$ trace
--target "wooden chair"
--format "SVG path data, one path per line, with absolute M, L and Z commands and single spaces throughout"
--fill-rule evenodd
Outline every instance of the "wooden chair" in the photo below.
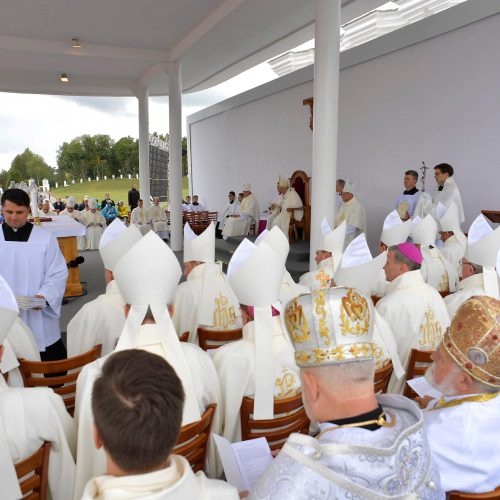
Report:
M 18 477 L 23 498 L 31 500 L 44 500 L 47 498 L 48 480 L 48 470 L 51 442 L 45 442 L 37 451 L 25 460 L 15 465 L 16 473 Z
M 450 295 L 451 292 L 449 291 L 439 291 L 439 295 L 440 294 L 442 298 L 444 298 L 449 295 Z
M 302 209 L 304 212 L 303 218 L 299 221 L 295 219 L 294 214 L 295 209 L 288 209 L 291 214 L 289 229 L 289 238 L 291 242 L 296 229 L 302 229 L 302 240 L 310 240 L 310 212 L 311 208 L 310 203 L 310 178 L 304 171 L 298 170 L 293 173 L 290 179 L 290 186 L 295 189 L 295 190 L 301 199 L 303 203 Z
M 200 420 L 182 427 L 175 447 L 172 453 L 184 456 L 189 462 L 194 473 L 204 469 L 205 460 L 208 442 L 213 418 L 217 405 L 214 403 L 207 407 Z
M 483 493 L 476 493 L 478 494 L 470 493 L 466 493 L 455 491 L 449 492 L 447 495 L 447 500 L 473 500 L 480 499 L 487 500 L 485 499 L 492 500 L 500 500 L 500 486 L 494 490 L 489 492 Z
M 180 342 L 188 342 L 189 335 L 189 331 L 185 331 L 187 332 L 182 333 L 179 337 Z
M 406 380 L 410 380 L 418 376 L 423 376 L 425 372 L 429 366 L 432 362 L 431 356 L 434 351 L 421 351 L 416 349 L 412 349 L 410 355 L 408 365 L 406 371 Z M 411 399 L 417 398 L 417 395 L 411 388 L 408 384 L 405 384 L 403 395 Z M 422 365 L 423 362 L 426 365 Z M 417 362 L 419 364 L 417 367 Z
M 208 351 L 210 349 L 216 349 L 225 344 L 226 343 L 238 340 L 242 338 L 242 330 L 241 328 L 230 330 L 211 330 L 198 327 L 197 332 L 198 333 L 199 345 L 204 351 Z
M 253 420 L 254 400 L 244 396 L 240 409 L 240 413 L 242 440 L 248 440 L 263 437 L 267 440 L 271 450 L 281 449 L 288 436 L 292 433 L 297 433 L 308 434 L 310 422 L 306 415 L 302 400 L 302 394 L 290 398 L 274 401 L 274 414 L 277 418 L 266 420 Z
M 100 344 L 85 353 L 71 358 L 62 360 L 41 362 L 19 359 L 20 366 L 19 367 L 25 387 L 52 387 L 55 392 L 63 397 L 68 412 L 73 416 L 75 404 L 76 381 L 81 370 L 84 366 L 99 358 L 101 354 L 102 345 Z M 68 374 L 49 377 L 44 377 L 39 375 L 47 375 L 64 373 Z
M 382 297 L 377 297 L 379 296 L 372 295 L 371 297 L 374 307 L 377 303 Z
M 379 394 L 386 393 L 391 376 L 393 371 L 393 367 L 392 362 L 389 362 L 387 366 L 386 366 L 375 371 L 374 383 L 375 393 Z

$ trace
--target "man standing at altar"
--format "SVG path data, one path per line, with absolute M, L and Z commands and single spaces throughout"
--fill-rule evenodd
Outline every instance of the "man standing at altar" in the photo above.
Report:
M 270 207 L 271 215 L 268 221 L 267 228 L 269 231 L 275 226 L 279 227 L 288 238 L 289 227 L 291 216 L 291 212 L 288 211 L 289 208 L 299 208 L 303 207 L 303 202 L 293 187 L 291 189 L 289 179 L 280 175 L 277 186 L 278 194 L 277 198 Z M 297 220 L 301 220 L 303 216 L 303 210 L 294 210 L 294 218 Z
M 244 199 L 241 201 L 239 213 L 227 218 L 225 226 L 222 234 L 225 239 L 231 236 L 236 236 L 247 235 L 252 225 L 258 224 L 260 216 L 259 206 L 256 199 L 251 191 L 251 186 L 249 183 L 245 183 L 242 188 Z
M 13 291 L 18 301 L 22 300 L 24 309 L 20 311 L 20 317 L 31 329 L 35 337 L 43 361 L 62 359 L 66 358 L 66 349 L 61 339 L 59 320 L 68 272 L 67 266 L 56 239 L 51 233 L 28 222 L 30 199 L 27 193 L 20 189 L 7 189 L 1 199 L 5 220 L 0 231 L 0 273 Z M 32 298 L 45 299 L 39 306 L 31 308 L 29 303 Z

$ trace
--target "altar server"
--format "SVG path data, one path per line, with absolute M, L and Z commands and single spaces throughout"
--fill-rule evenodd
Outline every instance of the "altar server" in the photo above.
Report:
M 77 356 L 86 352 L 98 344 L 102 345 L 101 356 L 105 356 L 114 350 L 118 339 L 125 323 L 124 301 L 113 275 L 114 269 L 121 257 L 136 243 L 141 239 L 142 235 L 135 225 L 131 225 L 127 228 L 119 219 L 115 219 L 105 230 L 100 241 L 100 254 L 104 264 L 104 278 L 106 285 L 105 293 L 100 295 L 95 299 L 83 305 L 81 309 L 73 316 L 67 327 L 67 348 L 69 357 Z
M 283 258 L 264 242 L 255 245 L 245 238 L 235 251 L 229 264 L 228 273 L 229 281 L 238 298 L 241 305 L 244 323 L 242 340 L 229 343 L 218 349 L 214 356 L 214 362 L 220 381 L 222 398 L 224 402 L 223 429 L 223 436 L 232 442 L 241 440 L 240 408 L 244 395 L 255 399 L 253 419 L 257 420 L 274 419 L 273 400 L 288 398 L 300 394 L 300 382 L 291 344 L 285 333 L 283 322 L 280 314 L 279 293 L 284 271 Z
M 226 220 L 222 234 L 224 238 L 235 236 L 247 235 L 252 225 L 259 225 L 260 213 L 257 200 L 251 191 L 251 185 L 248 183 L 244 183 L 242 189 L 243 195 L 244 197 L 240 204 L 239 214 L 228 217 Z
M 151 222 L 152 227 L 155 232 L 163 239 L 167 239 L 169 235 L 168 232 L 168 225 L 167 216 L 166 212 L 164 208 L 160 206 L 160 198 L 156 196 L 153 200 L 153 204 L 148 210 L 148 218 Z
M 97 200 L 91 197 L 88 202 L 89 211 L 84 212 L 83 219 L 83 224 L 87 227 L 86 246 L 86 250 L 98 250 L 100 240 L 106 226 L 106 220 L 102 214 L 97 209 Z
M 416 186 L 418 179 L 418 173 L 414 170 L 409 170 L 405 172 L 403 183 L 405 188 L 404 192 L 399 195 L 394 204 L 393 208 L 398 214 L 400 218 L 405 221 L 410 219 L 414 215 L 415 209 L 419 200 L 421 193 Z
M 288 178 L 279 175 L 278 185 L 277 183 L 278 196 L 271 206 L 271 215 L 268 221 L 267 228 L 269 230 L 276 226 L 288 237 L 290 220 L 292 214 L 287 210 L 290 208 L 301 208 L 303 204 L 302 200 L 295 190 L 296 189 L 290 187 L 290 182 Z M 304 215 L 303 210 L 294 210 L 294 218 L 300 221 Z
M 249 499 L 295 500 L 307 498 L 344 499 L 424 498 L 431 500 L 445 498 L 439 484 L 439 475 L 432 463 L 428 444 L 424 434 L 422 414 L 415 404 L 400 395 L 374 395 L 374 347 L 372 341 L 374 311 L 369 296 L 358 290 L 342 287 L 316 291 L 299 297 L 288 304 L 285 312 L 287 329 L 295 350 L 295 358 L 300 368 L 304 404 L 308 415 L 313 423 L 317 423 L 320 431 L 315 437 L 292 433 L 283 448 L 251 492 Z
M 360 234 L 366 231 L 366 213 L 365 209 L 356 196 L 357 188 L 357 184 L 348 180 L 343 188 L 342 195 L 343 204 L 338 211 L 336 215 L 335 226 L 338 227 L 344 220 L 347 223 L 345 237 L 344 248 L 355 238 Z
M 467 244 L 467 238 L 460 229 L 458 210 L 454 202 L 451 202 L 447 208 L 439 202 L 437 206 L 436 211 L 438 222 L 440 238 L 444 245 L 439 248 L 441 254 L 453 265 L 458 273 L 460 269 L 460 262 L 464 255 Z
M 151 222 L 148 209 L 144 206 L 144 202 L 141 198 L 138 201 L 138 206 L 133 209 L 131 213 L 130 222 L 131 224 L 135 224 L 140 231 L 144 235 L 152 229 Z
M 232 330 L 242 327 L 241 314 L 238 301 L 218 263 L 215 263 L 215 228 L 213 221 L 200 235 L 196 235 L 187 222 L 184 227 L 184 273 L 188 280 L 179 285 L 174 296 L 174 311 L 172 319 L 175 328 L 179 335 L 189 331 L 189 342 L 198 343 L 198 335 L 197 330 L 199 326 L 212 330 Z
M 464 222 L 465 218 L 462 201 L 459 189 L 453 176 L 454 174 L 454 170 L 452 166 L 446 163 L 435 165 L 434 170 L 434 175 L 438 188 L 433 194 L 432 198 L 433 202 L 433 207 L 434 215 L 437 208 L 438 203 L 441 203 L 448 208 L 453 201 L 457 207 L 459 222 L 460 224 Z
M 152 230 L 135 244 L 120 260 L 114 267 L 114 276 L 125 302 L 126 321 L 115 350 L 119 351 L 134 348 L 140 348 L 164 357 L 172 366 L 181 380 L 186 397 L 183 415 L 182 426 L 199 420 L 206 407 L 212 403 L 217 403 L 220 408 L 220 390 L 216 372 L 209 355 L 193 344 L 180 342 L 171 320 L 168 307 L 181 275 L 181 269 L 177 259 L 171 250 Z M 102 450 L 96 450 L 92 445 L 92 430 L 93 420 L 91 408 L 91 394 L 94 381 L 99 375 L 107 356 L 84 367 L 78 378 L 77 387 L 75 416 L 78 423 L 78 444 L 77 464 L 74 499 L 79 499 L 88 480 L 105 472 L 105 457 Z M 210 447 L 208 461 L 210 474 L 215 474 L 215 451 Z M 212 427 L 212 432 L 219 432 L 218 412 L 216 411 Z

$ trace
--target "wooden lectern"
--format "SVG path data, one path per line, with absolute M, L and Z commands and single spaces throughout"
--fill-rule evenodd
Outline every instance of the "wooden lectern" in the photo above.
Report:
M 74 297 L 83 295 L 83 288 L 80 281 L 79 272 L 79 267 L 68 267 L 68 275 L 64 297 Z M 60 249 L 67 263 L 73 260 L 78 256 L 77 245 L 77 238 L 74 236 L 70 236 L 66 237 L 59 237 L 57 238 Z

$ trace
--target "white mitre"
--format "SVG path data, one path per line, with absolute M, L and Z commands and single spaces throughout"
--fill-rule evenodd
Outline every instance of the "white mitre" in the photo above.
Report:
M 413 243 L 418 244 L 425 247 L 432 245 L 434 246 L 437 232 L 437 224 L 434 218 L 429 214 L 421 220 L 418 216 L 413 219 L 410 233 Z
M 272 305 L 278 303 L 281 283 L 285 269 L 282 257 L 269 245 L 263 241 L 256 245 L 245 238 L 235 251 L 229 263 L 228 270 L 228 276 L 230 284 L 241 304 L 254 307 L 255 355 L 256 364 L 254 418 L 257 420 L 272 419 L 274 415 L 274 396 L 273 391 L 274 369 L 274 353 Z
M 259 235 L 255 241 L 255 244 L 258 245 L 262 242 L 266 243 L 281 256 L 284 265 L 289 253 L 290 247 L 288 239 L 280 229 L 275 225 L 270 231 L 266 229 Z
M 196 235 L 187 222 L 184 226 L 184 254 L 183 261 L 185 262 L 196 261 L 208 263 L 215 263 L 215 227 L 212 221 L 209 226 L 199 235 Z
M 242 192 L 247 191 L 251 192 L 251 184 L 247 182 L 245 183 L 243 183 L 242 188 Z
M 342 192 L 346 193 L 350 193 L 354 196 L 356 195 L 357 189 L 357 183 L 350 180 L 347 180 L 342 191 Z
M 12 459 L 10 455 L 7 439 L 1 418 L 0 421 L 0 469 L 2 473 L 1 482 L 2 498 L 22 498 L 19 482 Z M 18 315 L 19 311 L 15 296 L 4 278 L 0 274 L 0 345 L 4 344 L 6 337 Z M 3 374 L 0 375 L 3 379 Z
M 100 240 L 99 247 L 99 251 L 106 270 L 113 271 L 117 263 L 126 252 L 142 238 L 140 230 L 133 224 L 127 227 L 119 218 L 115 218 L 113 222 L 105 229 Z
M 383 228 L 380 239 L 380 241 L 388 247 L 400 244 L 407 241 L 411 228 L 411 220 L 409 219 L 403 223 L 397 211 L 394 210 L 388 214 L 384 221 Z
M 90 209 L 97 209 L 98 203 L 97 205 L 97 200 L 94 198 L 89 198 L 88 203 L 89 210 Z
M 343 251 L 347 224 L 345 220 L 337 227 L 333 231 L 330 227 L 326 218 L 323 218 L 321 225 L 321 229 L 320 240 L 317 249 L 333 253 L 332 254 L 333 266 L 335 272 L 341 260 Z
M 467 240 L 467 246 L 465 254 L 465 258 L 472 263 L 483 266 L 483 276 L 485 295 L 491 296 L 498 299 L 499 293 L 498 282 L 494 268 L 496 264 L 497 254 L 500 248 L 500 226 L 493 230 L 486 220 L 487 219 L 481 213 L 473 222 L 469 229 Z
M 288 187 L 289 185 L 289 180 L 287 177 L 279 175 L 278 185 L 281 187 Z
M 115 279 L 126 304 L 130 304 L 130 310 L 116 347 L 116 351 L 141 347 L 157 354 L 161 353 L 172 366 L 182 381 L 186 398 L 184 406 L 183 425 L 199 420 L 201 416 L 198 405 L 192 375 L 173 324 L 167 307 L 173 297 L 182 273 L 179 262 L 172 251 L 155 232 L 151 231 L 144 236 L 119 260 L 113 271 Z M 161 336 L 157 342 L 152 340 L 150 345 L 139 345 L 138 339 L 141 325 L 147 313 L 150 308 Z
M 450 203 L 448 207 L 439 202 L 436 208 L 436 215 L 438 219 L 439 227 L 439 231 L 444 232 L 453 232 L 457 240 L 462 247 L 465 248 L 468 240 L 461 230 L 460 225 L 460 219 L 457 205 L 453 202 Z
M 72 196 L 69 196 L 68 195 L 66 204 L 71 206 L 71 208 L 75 208 L 74 207 L 76 203 L 76 199 Z

